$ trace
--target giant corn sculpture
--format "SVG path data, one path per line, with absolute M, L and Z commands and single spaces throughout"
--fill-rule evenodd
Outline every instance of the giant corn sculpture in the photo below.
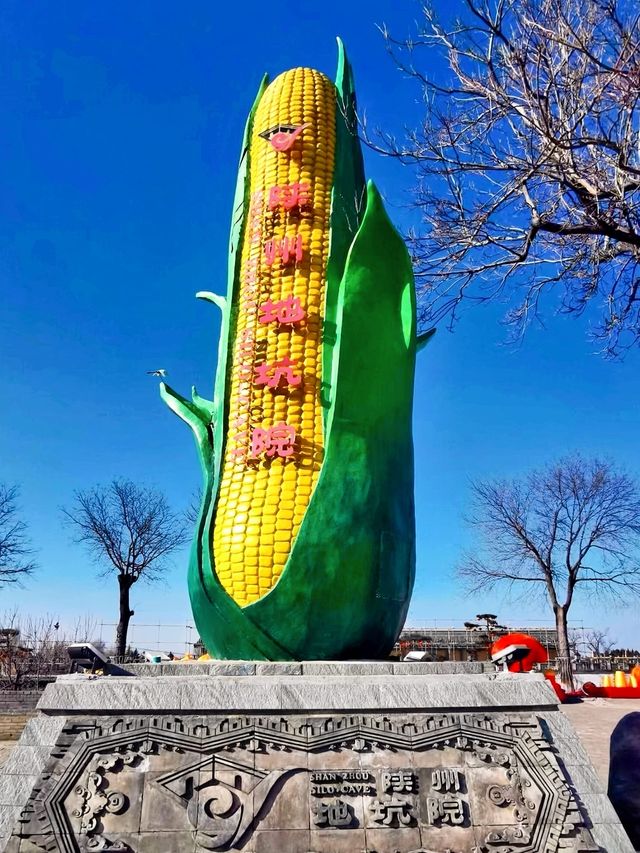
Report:
M 204 400 L 194 390 L 190 401 L 163 384 L 164 401 L 194 430 L 204 473 L 204 495 L 189 569 L 189 590 L 197 627 L 210 654 L 218 658 L 271 659 L 372 657 L 389 652 L 404 621 L 414 579 L 415 549 L 411 415 L 416 348 L 429 337 L 416 338 L 413 276 L 406 248 L 388 219 L 374 184 L 365 185 L 355 117 L 355 100 L 350 69 L 340 42 L 337 84 L 316 71 L 302 67 L 284 73 L 267 86 L 264 81 L 247 122 L 233 213 L 227 296 L 198 293 L 220 307 L 222 322 L 214 401 Z

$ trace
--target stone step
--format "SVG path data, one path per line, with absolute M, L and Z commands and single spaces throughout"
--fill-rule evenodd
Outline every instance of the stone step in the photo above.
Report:
M 433 675 L 377 674 L 374 665 L 368 664 L 366 672 L 349 675 L 230 676 L 150 677 L 110 677 L 62 676 L 46 688 L 38 706 L 41 712 L 59 714 L 114 714 L 134 711 L 196 713 L 208 712 L 213 713 L 323 713 L 329 711 L 407 711 L 446 707 L 460 711 L 471 711 L 477 708 L 507 709 L 515 705 L 519 708 L 557 708 L 557 698 L 544 677 L 537 674 L 496 676 L 474 674 L 457 677 L 441 674 Z

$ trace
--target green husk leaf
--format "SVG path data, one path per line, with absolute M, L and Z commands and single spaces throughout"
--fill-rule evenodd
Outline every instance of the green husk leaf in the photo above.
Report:
M 170 409 L 189 425 L 194 434 L 205 479 L 208 478 L 212 462 L 212 456 L 213 440 L 212 415 L 213 403 L 206 407 L 200 404 L 200 398 L 196 399 L 195 387 L 193 391 L 195 398 L 191 401 L 181 396 L 163 381 L 160 385 L 160 396 Z
M 330 223 L 330 241 L 326 280 L 325 317 L 323 324 L 322 383 L 322 402 L 324 409 L 324 424 L 326 428 L 332 393 L 333 356 L 339 345 L 339 328 L 336 321 L 340 286 L 348 253 L 362 220 L 366 201 L 366 186 L 362 154 L 357 132 L 356 95 L 352 70 L 342 40 L 338 38 L 338 64 L 336 76 L 336 146 L 334 183 L 332 189 Z
M 196 298 L 211 302 L 217 306 L 224 313 L 227 309 L 227 299 L 223 296 L 214 293 L 209 291 L 200 291 L 196 293 Z
M 325 456 L 316 487 L 279 582 L 267 595 L 241 609 L 220 584 L 213 563 L 212 536 L 227 415 L 226 381 L 239 270 L 239 256 L 248 197 L 249 134 L 265 80 L 247 122 L 238 178 L 231 235 L 227 299 L 201 293 L 223 311 L 214 402 L 204 400 L 195 393 L 189 402 L 163 384 L 160 392 L 167 403 L 194 430 L 205 475 L 203 500 L 189 566 L 189 589 L 195 620 L 206 647 L 214 657 L 276 660 L 386 654 L 394 643 L 406 616 L 415 568 L 415 541 L 411 415 L 416 347 L 415 298 L 411 265 L 404 243 L 387 218 L 379 193 L 371 182 L 365 190 L 360 148 L 356 132 L 353 78 L 342 44 L 339 40 L 336 170 L 330 221 L 331 232 L 323 345 L 323 405 L 325 409 Z
M 219 657 L 254 657 L 265 648 L 265 635 L 279 650 L 280 659 L 347 657 L 355 654 L 384 655 L 393 643 L 406 615 L 414 575 L 413 450 L 410 427 L 415 356 L 415 304 L 411 266 L 404 244 L 386 216 L 378 191 L 369 183 L 365 217 L 350 252 L 340 289 L 338 319 L 341 327 L 340 348 L 334 363 L 335 396 L 331 407 L 323 468 L 281 579 L 267 595 L 241 610 L 221 587 L 210 564 L 210 549 L 203 548 L 200 555 L 205 564 L 207 610 L 200 596 L 197 620 L 208 651 Z M 408 342 L 405 336 L 407 321 L 413 330 Z M 209 541 L 205 524 L 203 543 Z

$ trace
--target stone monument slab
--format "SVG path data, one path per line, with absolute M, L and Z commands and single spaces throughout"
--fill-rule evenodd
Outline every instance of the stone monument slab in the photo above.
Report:
M 371 663 L 366 674 L 338 675 L 299 675 L 129 678 L 127 690 L 122 679 L 61 678 L 44 693 L 37 717 L 27 727 L 14 756 L 0 775 L 0 849 L 11 853 L 109 851 L 136 853 L 202 853 L 208 851 L 315 853 L 541 853 L 597 851 L 628 853 L 633 850 L 568 719 L 559 710 L 553 693 L 541 677 L 472 675 L 445 676 L 376 674 Z

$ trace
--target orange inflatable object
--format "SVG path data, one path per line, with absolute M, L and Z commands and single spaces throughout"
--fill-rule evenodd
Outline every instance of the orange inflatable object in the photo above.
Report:
M 596 685 L 592 682 L 586 682 L 583 686 L 583 691 L 587 696 L 594 697 L 617 699 L 640 699 L 640 688 L 629 686 L 625 687 L 605 686 L 600 686 Z
M 548 662 L 548 656 L 546 651 L 539 641 L 529 635 L 517 632 L 512 632 L 501 637 L 492 644 L 490 651 L 492 656 L 498 652 L 512 645 L 525 645 L 529 648 L 529 652 L 526 657 L 521 660 L 514 662 L 508 666 L 509 671 L 514 672 L 528 672 L 537 664 L 542 664 Z
M 627 679 L 626 674 L 622 671 L 617 670 L 614 674 L 614 679 L 613 683 L 615 688 L 622 688 L 627 687 Z

